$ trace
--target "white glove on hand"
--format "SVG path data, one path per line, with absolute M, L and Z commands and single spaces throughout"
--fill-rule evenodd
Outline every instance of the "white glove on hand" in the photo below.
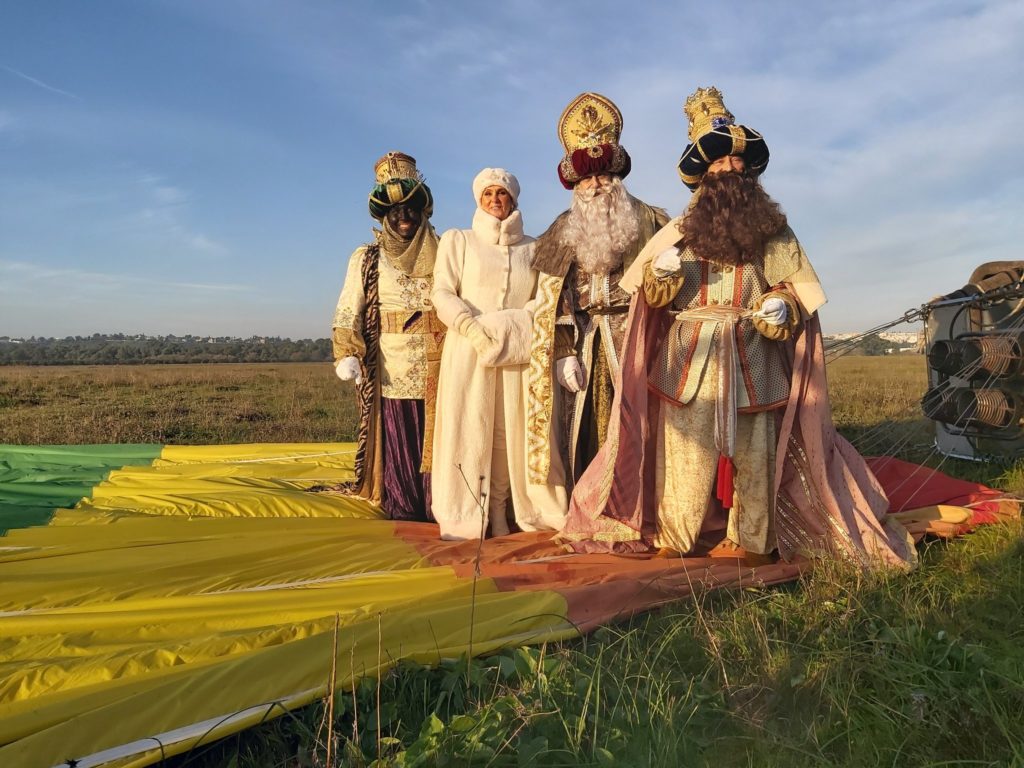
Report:
M 584 376 L 582 368 L 576 356 L 569 356 L 555 361 L 555 370 L 557 379 L 560 385 L 570 392 L 576 393 L 582 390 L 584 385 Z
M 476 318 L 472 318 L 467 322 L 463 323 L 460 331 L 470 342 L 474 348 L 481 363 L 486 365 L 489 358 L 493 363 L 493 357 L 498 353 L 499 343 L 489 335 L 484 326 Z
M 682 267 L 682 263 L 679 249 L 675 247 L 671 247 L 661 252 L 653 259 L 652 266 L 652 270 L 657 278 L 665 278 L 670 277 L 678 273 Z
M 354 356 L 349 356 L 341 359 L 336 365 L 335 369 L 337 376 L 343 381 L 348 381 L 353 380 L 357 386 L 362 382 L 361 367 L 358 358 Z
M 776 297 L 770 297 L 764 300 L 760 309 L 753 315 L 762 319 L 768 324 L 774 326 L 781 326 L 787 321 L 788 315 L 788 311 L 786 303 L 780 298 Z

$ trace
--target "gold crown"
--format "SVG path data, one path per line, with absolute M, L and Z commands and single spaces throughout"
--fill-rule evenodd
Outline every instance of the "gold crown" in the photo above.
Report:
M 717 88 L 713 87 L 699 88 L 686 99 L 683 109 L 689 121 L 688 134 L 690 142 L 695 142 L 702 136 L 721 127 L 734 124 L 735 119 L 725 106 L 721 92 Z
M 374 167 L 377 184 L 384 184 L 391 180 L 407 178 L 422 181 L 422 176 L 417 169 L 415 158 L 400 152 L 392 151 L 377 160 Z
M 558 134 L 562 145 L 567 153 L 571 153 L 578 149 L 592 147 L 602 144 L 618 144 L 623 125 L 622 114 L 612 101 L 597 93 L 587 92 L 579 95 L 566 107 L 558 121 Z

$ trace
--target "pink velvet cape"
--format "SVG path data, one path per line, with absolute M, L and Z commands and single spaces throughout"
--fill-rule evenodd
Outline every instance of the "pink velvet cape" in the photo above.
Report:
M 816 313 L 806 320 L 795 338 L 786 343 L 791 375 L 790 396 L 778 428 L 774 490 L 777 504 L 774 524 L 781 558 L 790 561 L 801 557 L 826 555 L 843 556 L 867 568 L 882 566 L 911 567 L 916 559 L 913 540 L 899 522 L 886 517 L 888 503 L 883 489 L 858 452 L 836 431 L 831 416 L 819 322 Z M 574 488 L 563 539 L 575 552 L 643 552 L 651 550 L 656 527 L 655 469 L 658 408 L 669 407 L 648 392 L 647 368 L 672 319 L 664 309 L 650 308 L 640 290 L 635 293 L 630 310 L 620 372 L 610 418 L 608 439 Z

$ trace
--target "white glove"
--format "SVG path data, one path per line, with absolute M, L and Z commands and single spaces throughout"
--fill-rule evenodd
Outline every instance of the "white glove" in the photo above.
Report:
M 469 340 L 477 353 L 478 361 L 485 366 L 493 364 L 495 358 L 500 350 L 500 343 L 491 337 L 484 325 L 478 319 L 471 318 L 462 324 L 460 333 Z
M 672 276 L 678 273 L 682 268 L 682 263 L 679 249 L 675 247 L 670 247 L 657 255 L 653 260 L 652 265 L 652 269 L 656 277 L 660 278 L 664 278 Z
M 555 363 L 556 378 L 561 386 L 570 392 L 575 393 L 581 391 L 584 385 L 584 376 L 582 368 L 576 356 L 569 356 L 558 360 Z
M 768 324 L 774 326 L 781 326 L 787 321 L 788 315 L 788 311 L 786 303 L 781 298 L 775 297 L 770 297 L 764 300 L 760 309 L 753 315 L 762 319 Z
M 361 367 L 358 358 L 354 356 L 349 356 L 341 359 L 336 365 L 335 369 L 337 376 L 343 381 L 348 381 L 353 380 L 357 386 L 362 382 Z

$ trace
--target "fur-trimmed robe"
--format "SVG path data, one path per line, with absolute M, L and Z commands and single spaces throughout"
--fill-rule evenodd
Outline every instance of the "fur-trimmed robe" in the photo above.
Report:
M 432 299 L 439 318 L 449 327 L 442 353 L 433 444 L 433 514 L 440 526 L 442 539 L 479 539 L 482 530 L 480 494 L 489 494 L 496 394 L 500 378 L 512 503 L 516 522 L 522 530 L 561 529 L 568 499 L 563 486 L 528 486 L 526 463 L 526 391 L 536 274 L 530 267 L 534 239 L 524 235 L 518 210 L 503 222 L 478 209 L 471 230 L 450 230 L 442 235 L 435 264 Z M 478 320 L 498 343 L 493 355 L 482 361 L 470 340 L 457 332 L 460 321 L 468 314 Z
M 590 296 L 581 296 L 580 285 L 586 277 L 577 273 L 575 248 L 562 243 L 562 234 L 569 211 L 563 212 L 537 240 L 532 265 L 539 273 L 533 337 L 531 343 L 530 378 L 528 412 L 528 460 L 530 483 L 544 483 L 566 474 L 571 480 L 585 470 L 584 466 L 575 466 L 587 398 L 595 396 L 593 385 L 596 370 L 610 371 L 612 381 L 617 377 L 618 359 L 631 294 L 618 288 L 618 282 L 651 237 L 665 225 L 669 218 L 664 210 L 650 206 L 635 197 L 629 196 L 639 217 L 638 239 L 624 256 L 622 265 L 603 279 L 591 276 Z M 575 395 L 563 389 L 554 375 L 554 364 L 559 358 L 575 354 L 586 376 L 585 386 Z M 588 307 L 598 303 L 621 308 L 621 314 L 588 314 Z M 603 348 L 613 338 L 616 347 L 609 356 Z M 596 358 L 600 355 L 611 358 L 611 364 L 602 366 Z M 595 414 L 595 418 L 607 418 L 607 413 Z M 568 343 L 558 341 L 560 336 L 571 339 Z

